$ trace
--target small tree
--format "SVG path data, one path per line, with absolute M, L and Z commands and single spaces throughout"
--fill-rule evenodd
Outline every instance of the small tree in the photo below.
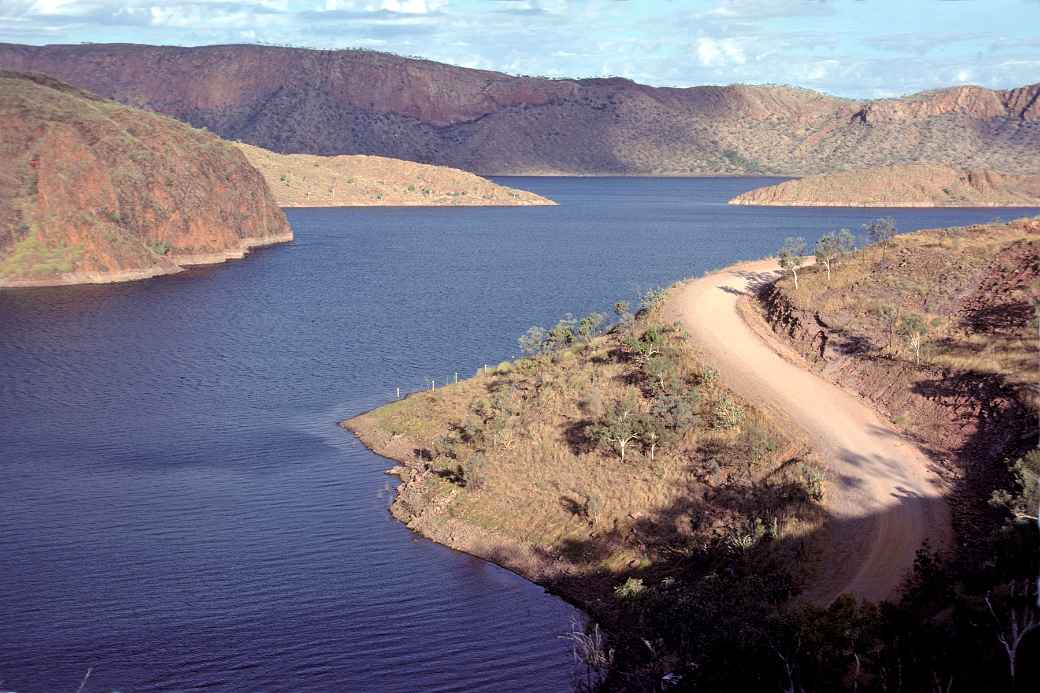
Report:
M 522 353 L 527 356 L 536 356 L 542 353 L 545 349 L 547 334 L 545 330 L 539 326 L 531 326 L 525 334 L 518 338 L 518 342 Z
M 839 251 L 842 256 L 849 255 L 855 251 L 856 241 L 855 236 L 851 230 L 847 228 L 843 228 L 838 232 L 837 237 Z
M 594 312 L 585 316 L 578 322 L 577 331 L 579 336 L 588 344 L 597 333 L 599 329 L 606 319 L 604 314 L 598 312 Z
M 1012 689 L 1015 689 L 1017 656 L 1019 648 L 1026 637 L 1035 631 L 1040 631 L 1040 594 L 1034 595 L 1032 586 L 1028 580 L 1018 584 L 1014 582 L 1009 583 L 1006 608 L 1007 618 L 1001 620 L 993 603 L 992 594 L 986 594 L 985 602 L 996 625 L 996 638 L 1004 648 L 1008 662 Z
M 825 267 L 827 274 L 827 280 L 829 285 L 832 275 L 832 263 L 840 256 L 841 252 L 838 236 L 833 232 L 828 232 L 821 237 L 817 242 L 815 246 L 815 255 L 817 262 Z
M 630 311 L 630 304 L 626 301 L 619 301 L 614 303 L 613 310 L 620 322 L 625 323 L 631 320 L 633 316 Z
M 906 340 L 909 347 L 914 354 L 915 364 L 920 365 L 921 361 L 921 350 L 925 336 L 928 330 L 927 324 L 921 316 L 916 314 L 910 313 L 902 317 L 899 322 L 898 331 Z
M 863 225 L 863 229 L 870 243 L 878 245 L 881 245 L 889 241 L 897 232 L 896 224 L 894 219 L 890 217 L 882 217 Z
M 779 263 L 781 268 L 785 271 L 790 271 L 793 275 L 796 291 L 798 288 L 798 276 L 797 271 L 803 263 L 803 257 L 805 253 L 806 245 L 804 238 L 798 237 L 787 237 L 778 254 Z
M 884 261 L 885 255 L 885 247 L 897 231 L 894 218 L 889 217 L 879 218 L 862 226 L 870 244 L 879 245 L 882 249 L 882 253 L 881 260 Z
M 623 399 L 615 401 L 601 420 L 591 428 L 590 432 L 593 439 L 597 441 L 600 445 L 612 448 L 620 455 L 622 463 L 625 459 L 627 446 L 639 437 L 640 429 L 638 404 L 633 396 L 629 395 Z

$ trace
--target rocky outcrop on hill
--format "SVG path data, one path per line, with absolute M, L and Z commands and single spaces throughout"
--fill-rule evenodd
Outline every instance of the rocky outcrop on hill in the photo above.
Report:
M 279 205 L 285 207 L 364 206 L 516 206 L 551 205 L 556 203 L 536 194 L 495 184 L 489 180 L 461 170 L 381 157 L 362 155 L 323 156 L 300 154 L 279 154 L 251 145 L 236 143 L 239 148 L 266 179 Z
M 31 286 L 122 281 L 178 272 L 185 265 L 213 263 L 243 256 L 251 247 L 291 240 L 293 234 L 262 177 L 234 147 L 216 137 L 166 117 L 120 105 L 40 75 L 0 72 L 0 148 L 6 164 L 0 172 L 0 286 Z
M 0 67 L 45 73 L 120 101 L 170 115 L 222 135 L 283 153 L 370 154 L 456 167 L 485 174 L 611 174 L 690 175 L 767 173 L 805 175 L 841 170 L 853 161 L 864 167 L 923 162 L 1040 174 L 1040 84 L 1003 92 L 963 86 L 901 98 L 866 102 L 836 98 L 803 89 L 767 86 L 655 88 L 618 78 L 574 80 L 514 76 L 365 51 L 324 51 L 246 45 L 187 48 L 128 45 L 77 45 L 25 46 L 0 44 Z
M 817 175 L 752 190 L 731 199 L 729 204 L 775 206 L 915 207 L 1040 207 L 1040 175 L 1015 175 L 986 170 L 967 170 L 938 165 L 916 164 Z

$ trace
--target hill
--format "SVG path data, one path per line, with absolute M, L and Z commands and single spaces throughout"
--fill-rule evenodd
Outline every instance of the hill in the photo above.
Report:
M 0 286 L 25 286 L 122 281 L 178 272 L 184 265 L 214 263 L 241 256 L 252 247 L 291 240 L 292 232 L 261 176 L 236 149 L 211 134 L 196 130 L 173 119 L 110 102 L 43 76 L 0 72 L 0 149 L 6 162 L 0 174 Z
M 1004 91 L 964 86 L 893 99 L 859 102 L 796 88 L 768 86 L 705 86 L 686 88 L 654 88 L 623 79 L 556 79 L 521 77 L 360 50 L 325 51 L 245 45 L 188 48 L 114 44 L 30 46 L 1 44 L 0 68 L 42 72 L 130 105 L 158 111 L 230 138 L 284 153 L 369 154 L 460 168 L 485 174 L 696 175 L 768 173 L 799 176 L 843 170 L 852 162 L 865 167 L 921 162 L 1040 174 L 1040 84 Z
M 249 161 L 265 177 L 278 204 L 283 207 L 362 206 L 513 206 L 550 205 L 555 203 L 536 194 L 499 185 L 471 173 L 455 169 L 375 156 L 361 155 L 324 156 L 300 154 L 279 154 L 251 145 L 235 143 Z
M 798 206 L 889 207 L 1040 207 L 1040 175 L 1014 175 L 985 170 L 969 170 L 939 165 L 913 164 L 821 174 L 752 190 L 734 198 L 728 203 L 738 205 Z

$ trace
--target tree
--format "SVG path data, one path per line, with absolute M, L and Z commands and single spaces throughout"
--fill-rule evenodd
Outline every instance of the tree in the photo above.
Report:
M 614 313 L 622 323 L 630 321 L 633 317 L 630 311 L 630 304 L 626 301 L 619 301 L 614 303 L 613 308 Z
M 633 396 L 629 395 L 622 399 L 616 400 L 601 420 L 591 428 L 590 432 L 593 439 L 597 441 L 600 445 L 612 448 L 621 456 L 621 462 L 625 462 L 626 448 L 631 442 L 639 437 L 640 429 L 638 404 Z
M 593 312 L 583 317 L 578 323 L 577 331 L 579 336 L 588 344 L 596 334 L 601 326 L 606 320 L 606 316 L 598 312 Z
M 522 353 L 527 356 L 535 356 L 541 354 L 545 350 L 547 333 L 541 326 L 531 326 L 525 334 L 518 338 L 518 342 Z
M 993 493 L 992 501 L 994 505 L 1006 508 L 1016 520 L 1036 522 L 1040 529 L 1040 449 L 1036 449 L 1029 452 L 1011 467 L 1011 471 L 1019 490 L 1017 494 L 1003 489 Z
M 847 228 L 842 228 L 837 235 L 839 250 L 840 254 L 843 256 L 853 253 L 855 251 L 856 241 L 855 236 L 851 230 Z
M 803 257 L 805 253 L 806 245 L 804 238 L 798 237 L 787 237 L 778 254 L 779 263 L 781 268 L 785 271 L 790 271 L 793 275 L 796 291 L 798 288 L 798 277 L 797 270 L 803 263 Z
M 908 345 L 914 354 L 916 364 L 920 366 L 921 360 L 921 350 L 924 338 L 927 333 L 928 329 L 926 322 L 920 315 L 910 313 L 902 317 L 899 322 L 898 331 L 906 340 Z
M 878 245 L 882 245 L 891 239 L 897 232 L 896 224 L 894 219 L 890 217 L 883 217 L 863 225 L 863 229 L 870 243 Z
M 624 346 L 637 355 L 637 357 L 641 362 L 646 363 L 655 356 L 663 352 L 665 338 L 663 333 L 657 325 L 647 328 L 640 337 L 630 336 L 624 340 Z
M 996 638 L 1003 647 L 1008 660 L 1012 689 L 1015 689 L 1016 671 L 1016 662 L 1018 651 L 1024 639 L 1031 633 L 1040 629 L 1040 607 L 1036 606 L 1029 581 L 1025 581 L 1020 585 L 1013 582 L 1008 586 L 1008 599 L 1006 624 L 999 616 L 992 600 L 992 594 L 986 594 L 985 601 L 988 609 L 996 624 Z M 1040 604 L 1040 594 L 1036 598 Z
M 675 360 L 666 354 L 657 354 L 645 360 L 642 371 L 651 380 L 653 389 L 660 394 L 675 388 L 678 382 L 678 369 Z
M 817 242 L 814 249 L 817 262 L 825 267 L 827 274 L 827 280 L 829 285 L 832 275 L 832 263 L 839 257 L 841 253 L 838 236 L 833 232 L 827 232 Z

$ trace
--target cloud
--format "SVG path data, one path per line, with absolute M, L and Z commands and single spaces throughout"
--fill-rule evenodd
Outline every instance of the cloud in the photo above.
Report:
M 747 61 L 745 52 L 736 39 L 730 38 L 717 39 L 709 37 L 699 37 L 694 44 L 694 51 L 701 65 L 708 67 L 715 67 L 733 64 L 742 66 Z
M 740 18 L 756 20 L 785 17 L 833 15 L 834 10 L 829 0 L 723 0 L 705 14 L 711 16 L 729 18 Z

